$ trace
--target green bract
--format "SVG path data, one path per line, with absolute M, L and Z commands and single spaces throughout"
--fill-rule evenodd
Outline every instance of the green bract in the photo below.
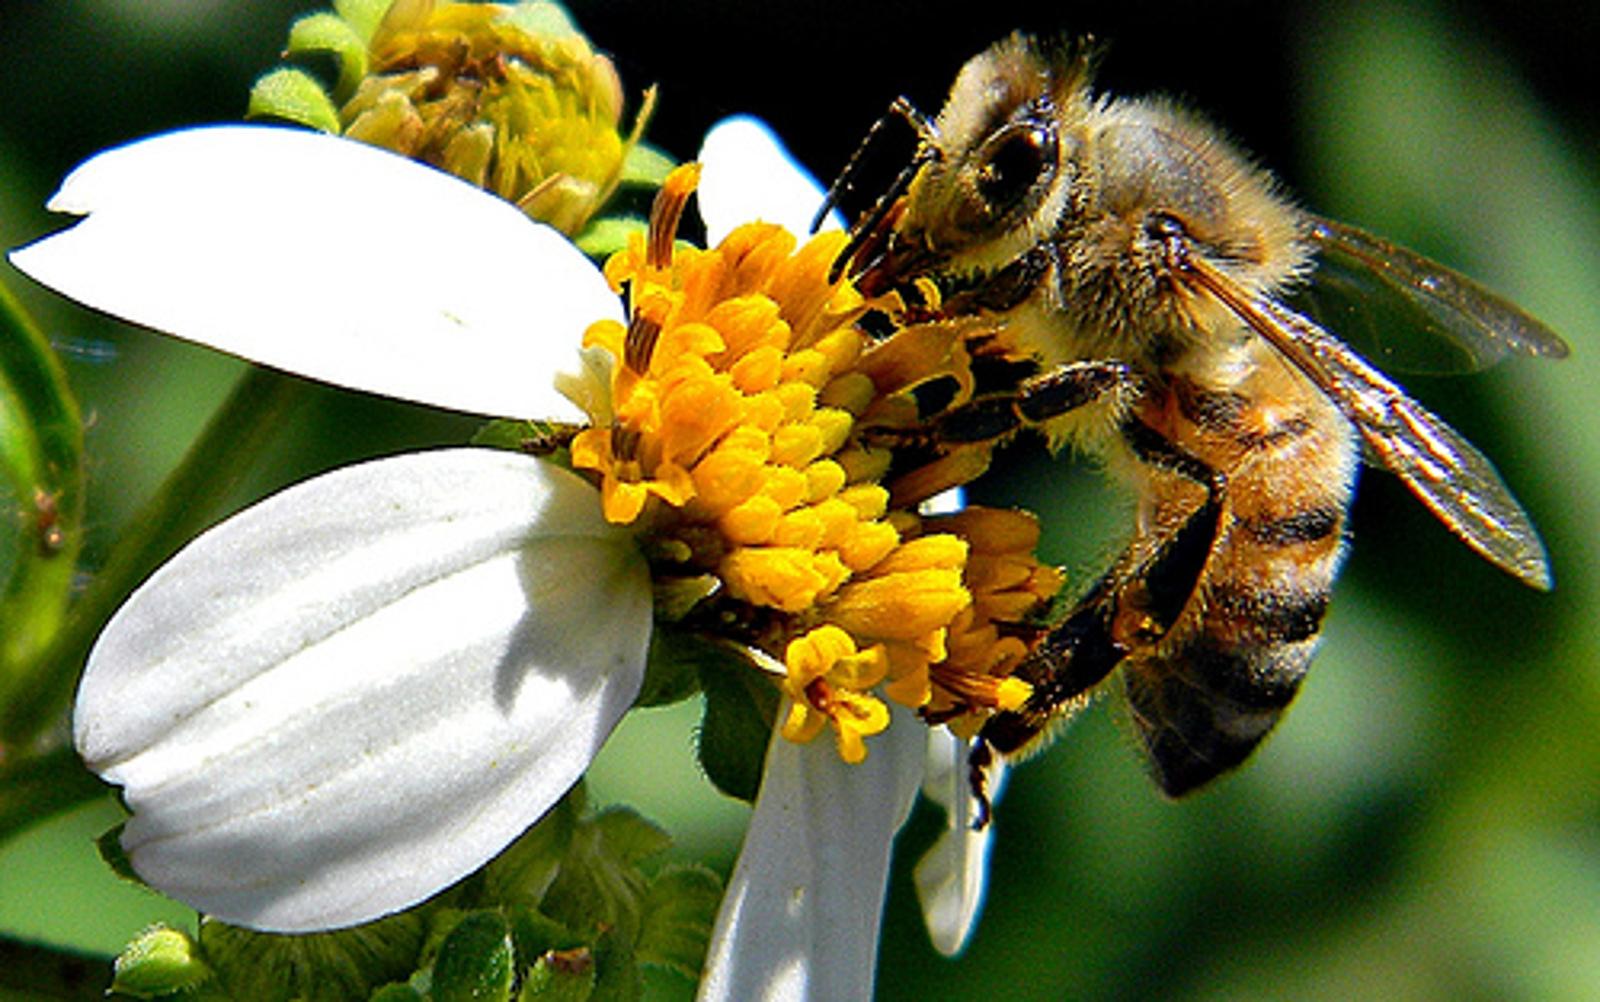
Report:
M 501 1002 L 510 998 L 515 974 L 515 950 L 507 920 L 498 911 L 487 910 L 470 913 L 457 922 L 441 944 L 433 970 L 431 996 L 437 1002 Z
M 340 128 L 337 109 L 319 82 L 300 69 L 282 68 L 267 74 L 258 80 L 250 95 L 247 116 L 253 119 L 278 119 L 302 125 L 323 132 L 337 134 Z
M 287 936 L 259 933 L 207 919 L 197 940 L 178 930 L 158 926 L 135 939 L 117 960 L 117 990 L 147 999 L 182 992 L 192 999 L 321 1000 L 562 1000 L 634 999 L 640 996 L 644 965 L 698 977 L 721 895 L 721 882 L 710 871 L 693 866 L 644 867 L 671 846 L 666 833 L 625 808 L 586 813 L 580 786 L 482 872 L 421 907 L 368 924 L 337 932 Z

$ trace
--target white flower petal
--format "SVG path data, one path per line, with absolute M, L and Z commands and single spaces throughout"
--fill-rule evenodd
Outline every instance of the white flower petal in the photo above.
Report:
M 967 506 L 964 488 L 960 486 L 949 488 L 922 501 L 919 507 L 920 513 L 926 515 L 944 515 L 953 514 L 961 511 Z
M 923 773 L 925 748 L 921 722 L 910 712 L 895 708 L 889 730 L 869 740 L 869 759 L 854 767 L 840 761 L 834 742 L 823 737 L 802 746 L 773 734 L 755 811 L 717 921 L 698 998 L 705 1002 L 826 1002 L 871 998 L 881 914 L 893 837 L 906 818 Z
M 164 134 L 104 152 L 73 171 L 49 207 L 88 218 L 10 255 L 17 269 L 92 308 L 257 362 L 334 384 L 460 411 L 505 417 L 581 420 L 581 413 L 552 387 L 554 372 L 575 366 L 582 333 L 596 318 L 621 318 L 620 304 L 594 266 L 560 233 L 528 219 L 513 206 L 444 173 L 371 146 L 303 130 L 257 126 L 218 126 Z
M 945 811 L 947 827 L 914 867 L 914 882 L 933 946 L 947 956 L 961 952 L 980 914 L 984 894 L 993 824 L 985 824 L 979 831 L 972 828 L 979 808 L 970 786 L 968 758 L 971 743 L 956 738 L 943 728 L 929 729 L 927 774 L 922 793 Z M 990 803 L 997 801 L 1005 776 L 1005 760 L 996 758 L 987 774 Z
M 760 120 L 749 116 L 737 116 L 722 120 L 706 134 L 699 156 L 702 172 L 698 195 L 700 213 L 706 227 L 708 245 L 714 245 L 740 224 L 760 220 L 779 224 L 803 239 L 810 230 L 812 220 L 825 197 L 825 191 L 805 169 L 795 161 L 772 130 Z M 833 211 L 824 222 L 823 229 L 842 229 L 842 217 Z
M 122 838 L 135 869 L 151 885 L 221 919 L 269 931 L 306 931 L 363 922 L 424 899 L 485 863 L 567 791 L 630 704 L 641 682 L 651 618 L 649 574 L 629 535 L 603 523 L 595 490 L 575 475 L 529 456 L 490 450 L 458 449 L 405 455 L 342 469 L 291 488 L 239 514 L 192 542 L 139 589 L 111 621 L 90 656 L 75 710 L 75 743 L 93 770 L 122 787 L 133 814 Z

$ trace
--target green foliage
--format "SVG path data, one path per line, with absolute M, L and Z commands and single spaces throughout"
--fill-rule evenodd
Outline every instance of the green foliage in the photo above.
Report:
M 645 899 L 638 951 L 641 962 L 669 969 L 690 978 L 697 977 L 709 942 L 712 924 L 722 896 L 722 882 L 713 872 L 699 866 L 678 866 L 664 869 L 651 883 Z
M 195 999 L 228 998 L 260 1002 L 373 999 L 379 1002 L 501 1000 L 594 1002 L 639 999 L 644 984 L 641 967 L 652 966 L 694 979 L 702 964 L 722 890 L 715 875 L 702 868 L 676 865 L 650 872 L 645 866 L 671 847 L 666 832 L 621 807 L 587 814 L 580 787 L 478 874 L 421 907 L 352 929 L 308 935 L 273 935 L 204 920 L 198 940 L 164 926 L 142 934 L 118 957 L 118 988 L 146 999 L 184 991 Z
M 486 423 L 471 437 L 470 444 L 481 447 L 542 454 L 550 453 L 555 461 L 565 466 L 565 443 L 571 436 L 575 429 L 550 422 L 518 419 L 495 419 Z
M 630 148 L 624 162 L 621 178 L 622 183 L 652 187 L 659 187 L 677 163 L 670 155 L 656 147 L 640 142 Z
M 484 910 L 468 913 L 457 922 L 445 938 L 434 961 L 431 982 L 431 998 L 438 1002 L 501 1002 L 510 998 L 515 972 L 515 950 L 507 920 L 499 911 Z
M 281 68 L 263 75 L 251 89 L 246 117 L 253 120 L 275 120 L 297 124 L 326 133 L 337 134 L 341 127 L 337 110 L 320 83 L 303 71 L 295 68 Z
M 196 988 L 212 976 L 211 970 L 199 956 L 197 944 L 186 933 L 164 926 L 156 926 L 147 930 L 132 942 L 116 960 L 112 990 L 140 998 L 152 998 Z
M 413 910 L 350 929 L 306 935 L 278 935 L 255 932 L 211 920 L 201 922 L 199 945 L 204 960 L 216 971 L 218 985 L 231 997 L 259 1002 L 332 1002 L 365 997 L 380 985 L 408 976 L 424 941 L 426 924 L 423 913 Z
M 645 678 L 635 705 L 644 707 L 666 705 L 686 699 L 700 690 L 699 668 L 705 659 L 725 660 L 739 655 L 727 647 L 696 632 L 658 623 L 652 634 Z
M 336 59 L 339 69 L 335 92 L 340 98 L 348 99 L 368 71 L 367 37 L 363 37 L 349 21 L 332 13 L 318 12 L 303 17 L 292 24 L 285 55 L 291 58 L 324 53 Z
M 698 755 L 707 776 L 722 792 L 742 800 L 753 801 L 759 788 L 764 760 L 778 708 L 779 698 L 775 687 L 758 671 L 752 671 L 748 661 L 723 658 L 699 663 L 701 685 L 705 696 L 705 709 L 698 735 Z
M 585 254 L 597 260 L 603 260 L 612 254 L 625 248 L 632 237 L 646 232 L 648 224 L 644 218 L 636 216 L 601 216 L 592 220 L 574 238 L 574 242 Z
M 37 670 L 50 670 L 51 666 L 38 664 L 39 657 L 57 633 L 67 609 L 82 531 L 82 418 L 60 363 L 45 336 L 6 287 L 0 285 L 0 625 L 0 705 Z
M 301 124 L 334 135 L 343 131 L 337 106 L 349 100 L 369 70 L 369 42 L 393 0 L 349 0 L 335 4 L 335 12 L 319 11 L 301 17 L 292 24 L 283 57 L 296 65 L 280 67 L 262 76 L 252 88 L 246 118 L 271 119 Z M 314 62 L 318 57 L 331 59 L 338 68 L 336 79 L 331 89 L 297 64 Z
M 561 871 L 567 852 L 582 821 L 586 794 L 581 784 L 565 797 L 532 827 L 485 867 L 478 879 L 481 883 L 480 900 L 499 904 L 538 907 Z

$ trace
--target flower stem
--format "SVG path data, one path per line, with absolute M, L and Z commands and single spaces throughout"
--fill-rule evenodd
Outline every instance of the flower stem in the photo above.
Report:
M 115 544 L 104 567 L 95 574 L 43 655 L 29 685 L 19 687 L 0 712 L 0 762 L 8 749 L 26 749 L 56 723 L 69 703 L 80 669 L 95 638 L 128 594 L 165 559 L 186 543 L 213 514 L 215 505 L 237 483 L 282 424 L 283 418 L 307 386 L 301 381 L 267 369 L 251 368 L 239 381 L 150 501 L 129 521 L 126 533 Z

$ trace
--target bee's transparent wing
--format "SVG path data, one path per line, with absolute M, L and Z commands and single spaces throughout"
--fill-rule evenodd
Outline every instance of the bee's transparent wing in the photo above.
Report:
M 1187 259 L 1188 274 L 1226 305 L 1332 399 L 1359 430 L 1366 445 L 1384 466 L 1396 474 L 1431 512 L 1481 556 L 1535 588 L 1548 589 L 1552 581 L 1547 555 L 1529 516 L 1512 495 L 1489 460 L 1447 424 L 1411 398 L 1359 354 L 1312 321 L 1268 297 L 1251 295 L 1212 265 L 1192 256 Z
M 1306 284 L 1288 298 L 1295 308 L 1352 344 L 1384 369 L 1422 373 L 1458 373 L 1480 370 L 1511 354 L 1561 358 L 1569 352 L 1564 341 L 1536 318 L 1462 274 L 1397 245 L 1344 223 L 1312 216 L 1307 236 L 1317 251 L 1317 266 Z

